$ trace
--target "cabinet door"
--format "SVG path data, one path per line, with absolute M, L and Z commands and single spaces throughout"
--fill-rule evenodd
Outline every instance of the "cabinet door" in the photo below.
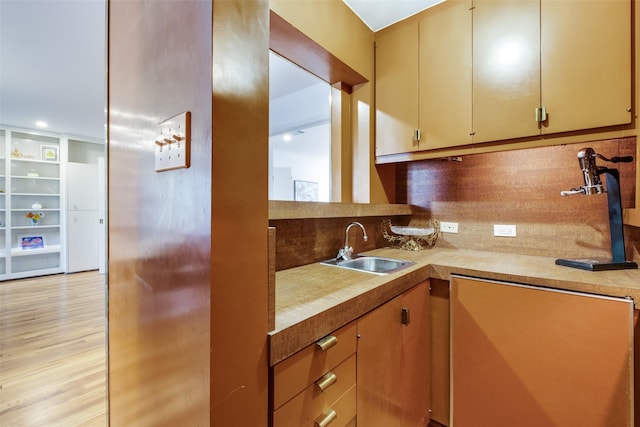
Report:
M 428 339 L 428 283 L 422 283 L 411 290 L 358 319 L 357 382 L 357 415 L 358 425 L 377 427 L 423 426 L 428 424 L 429 390 L 428 378 L 429 364 Z M 403 325 L 403 307 L 409 310 L 409 325 Z
M 631 426 L 633 405 L 633 301 L 465 278 L 454 277 L 451 288 L 452 425 L 461 426 L 478 425 L 478 420 L 489 420 L 494 426 Z
M 539 135 L 539 126 L 535 116 L 535 109 L 540 106 L 540 9 L 538 0 L 474 0 L 473 21 L 473 142 L 484 142 Z
M 97 269 L 99 265 L 98 254 L 99 254 L 98 241 L 98 236 L 99 224 L 97 211 L 70 211 L 68 215 L 68 256 L 67 254 L 68 265 L 67 272 L 73 272 L 91 270 Z
M 419 122 L 421 130 L 420 150 L 434 149 L 462 145 L 471 143 L 472 119 L 472 51 L 472 23 L 471 0 L 449 0 L 427 11 L 420 21 L 420 43 Z
M 631 3 L 627 0 L 589 1 L 563 0 L 541 0 L 541 23 L 542 105 L 546 107 L 549 116 L 542 133 L 551 133 L 631 123 Z
M 414 134 L 418 126 L 418 22 L 394 26 L 384 30 L 376 37 L 376 49 L 375 53 L 376 71 L 375 81 L 376 85 L 376 156 L 414 151 L 419 147 Z
M 70 211 L 79 210 L 98 210 L 98 168 L 97 164 L 67 163 L 67 188 L 68 208 Z
M 402 368 L 401 372 L 402 384 L 402 425 L 406 427 L 427 426 L 430 419 L 429 406 L 430 400 L 430 334 L 429 319 L 430 315 L 429 304 L 429 283 L 423 283 L 405 292 L 401 297 L 401 312 L 407 310 L 406 321 L 400 328 L 402 337 Z

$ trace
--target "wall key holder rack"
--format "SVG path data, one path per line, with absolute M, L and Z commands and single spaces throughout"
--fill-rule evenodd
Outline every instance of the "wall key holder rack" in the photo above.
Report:
M 158 124 L 158 131 L 159 135 L 155 142 L 155 171 L 158 172 L 182 168 L 190 168 L 191 113 L 187 111 L 172 117 Z

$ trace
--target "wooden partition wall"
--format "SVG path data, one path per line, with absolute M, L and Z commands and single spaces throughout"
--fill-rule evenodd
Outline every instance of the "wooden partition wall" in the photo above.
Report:
M 267 408 L 267 197 L 268 70 L 268 3 L 264 1 L 139 1 L 112 1 L 109 5 L 109 310 L 109 413 L 111 426 L 266 426 Z M 191 112 L 191 167 L 158 173 L 154 171 L 154 149 L 158 123 L 186 110 Z

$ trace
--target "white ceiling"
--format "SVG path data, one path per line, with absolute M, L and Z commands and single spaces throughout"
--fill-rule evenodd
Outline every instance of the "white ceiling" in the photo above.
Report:
M 445 0 L 343 0 L 360 18 L 372 31 L 377 31 L 394 23 L 404 19 L 428 8 L 444 1 Z
M 0 124 L 33 129 L 37 120 L 49 123 L 47 130 L 72 135 L 100 139 L 105 138 L 106 74 L 106 0 L 0 0 Z M 343 0 L 374 32 L 443 0 Z M 280 89 L 273 86 L 272 93 L 279 93 Z
M 50 124 L 46 130 L 91 138 L 105 139 L 105 97 L 106 89 L 105 0 L 0 0 L 0 124 L 35 129 L 35 121 L 42 120 Z

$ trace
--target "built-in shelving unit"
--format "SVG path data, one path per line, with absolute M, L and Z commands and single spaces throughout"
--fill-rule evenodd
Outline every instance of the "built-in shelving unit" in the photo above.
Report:
M 104 273 L 106 266 L 106 197 L 105 142 L 89 138 L 76 139 L 65 135 L 12 127 L 3 125 L 0 129 L 0 281 L 60 273 L 66 273 L 96 269 Z
M 7 186 L 6 169 L 6 131 L 0 128 L 0 279 L 4 278 L 7 273 L 7 246 L 6 242 L 7 238 L 7 211 L 6 190 Z
M 65 264 L 65 240 L 64 183 L 64 164 L 61 160 L 66 147 L 66 139 L 59 136 L 33 132 L 26 130 L 0 129 L 0 201 L 0 280 L 28 277 L 63 272 Z

